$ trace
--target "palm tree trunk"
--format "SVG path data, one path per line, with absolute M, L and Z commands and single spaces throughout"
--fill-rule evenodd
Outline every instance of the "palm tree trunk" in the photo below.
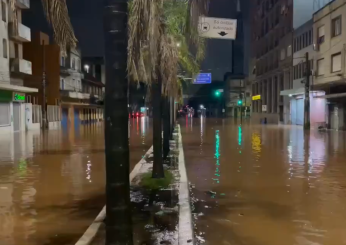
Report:
M 165 97 L 166 98 L 163 98 L 163 105 L 164 110 L 163 121 L 163 129 L 164 127 L 163 134 L 163 155 L 164 159 L 166 159 L 168 155 L 169 151 L 169 142 L 171 133 L 171 129 L 170 110 L 170 99 L 169 97 Z
M 163 162 L 162 157 L 162 119 L 161 121 L 162 115 L 162 105 L 161 101 L 162 93 L 161 95 L 162 86 L 161 77 L 159 71 L 158 73 L 158 77 L 157 81 L 154 81 L 152 87 L 152 91 L 153 113 L 153 144 L 154 158 L 153 167 L 152 178 L 164 178 Z
M 127 49 L 128 41 L 127 32 L 128 0 L 104 0 L 104 14 L 103 18 L 104 28 L 105 50 L 106 83 L 105 94 L 105 144 L 106 166 L 106 244 L 133 244 L 132 231 L 132 226 L 130 202 L 129 163 L 128 117 L 127 100 L 128 83 L 127 82 Z

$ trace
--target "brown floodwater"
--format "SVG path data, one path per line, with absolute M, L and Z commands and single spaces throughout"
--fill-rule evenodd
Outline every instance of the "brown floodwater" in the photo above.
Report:
M 247 122 L 240 126 L 238 122 L 233 119 L 195 119 L 182 119 L 181 123 L 185 157 L 188 176 L 191 186 L 195 231 L 197 244 L 236 245 L 335 245 L 346 244 L 346 133 L 333 131 L 321 132 L 313 131 L 306 133 L 298 126 L 251 125 Z
M 104 155 L 104 133 L 102 124 L 89 126 L 82 126 L 65 130 L 48 131 L 47 133 L 33 132 L 0 135 L 0 245 L 71 245 L 75 243 L 95 218 L 104 205 L 105 170 Z M 152 139 L 151 127 L 147 119 L 142 118 L 138 119 L 131 119 L 130 140 L 130 158 L 131 168 L 139 161 L 151 145 Z

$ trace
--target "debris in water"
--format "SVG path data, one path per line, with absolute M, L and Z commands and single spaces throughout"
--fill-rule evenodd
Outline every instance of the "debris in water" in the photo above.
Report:
M 205 243 L 205 240 L 200 236 L 196 235 L 196 237 L 200 242 L 201 243 Z
M 244 216 L 244 214 L 240 213 L 239 216 Z
M 155 213 L 155 215 L 161 216 L 165 214 L 164 213 L 163 211 L 157 211 L 159 212 Z
M 225 193 L 222 193 L 219 195 L 224 196 L 225 196 Z
M 206 205 L 205 208 L 210 208 L 210 207 Z

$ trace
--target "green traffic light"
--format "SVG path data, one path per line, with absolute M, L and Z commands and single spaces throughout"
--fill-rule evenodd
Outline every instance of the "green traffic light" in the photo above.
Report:
M 218 92 L 217 90 L 215 93 L 216 96 L 219 96 L 220 94 L 219 90 Z
M 242 101 L 240 100 L 238 100 L 238 105 L 241 105 L 242 103 Z

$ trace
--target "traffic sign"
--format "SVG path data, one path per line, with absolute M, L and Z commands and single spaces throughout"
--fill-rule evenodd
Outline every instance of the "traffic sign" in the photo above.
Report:
M 232 19 L 215 18 L 205 17 L 200 17 L 199 20 L 199 35 L 202 37 L 208 38 L 225 39 L 236 39 L 237 21 L 238 20 Z
M 210 84 L 212 79 L 211 73 L 201 73 L 199 74 L 198 74 L 194 80 L 193 84 Z

